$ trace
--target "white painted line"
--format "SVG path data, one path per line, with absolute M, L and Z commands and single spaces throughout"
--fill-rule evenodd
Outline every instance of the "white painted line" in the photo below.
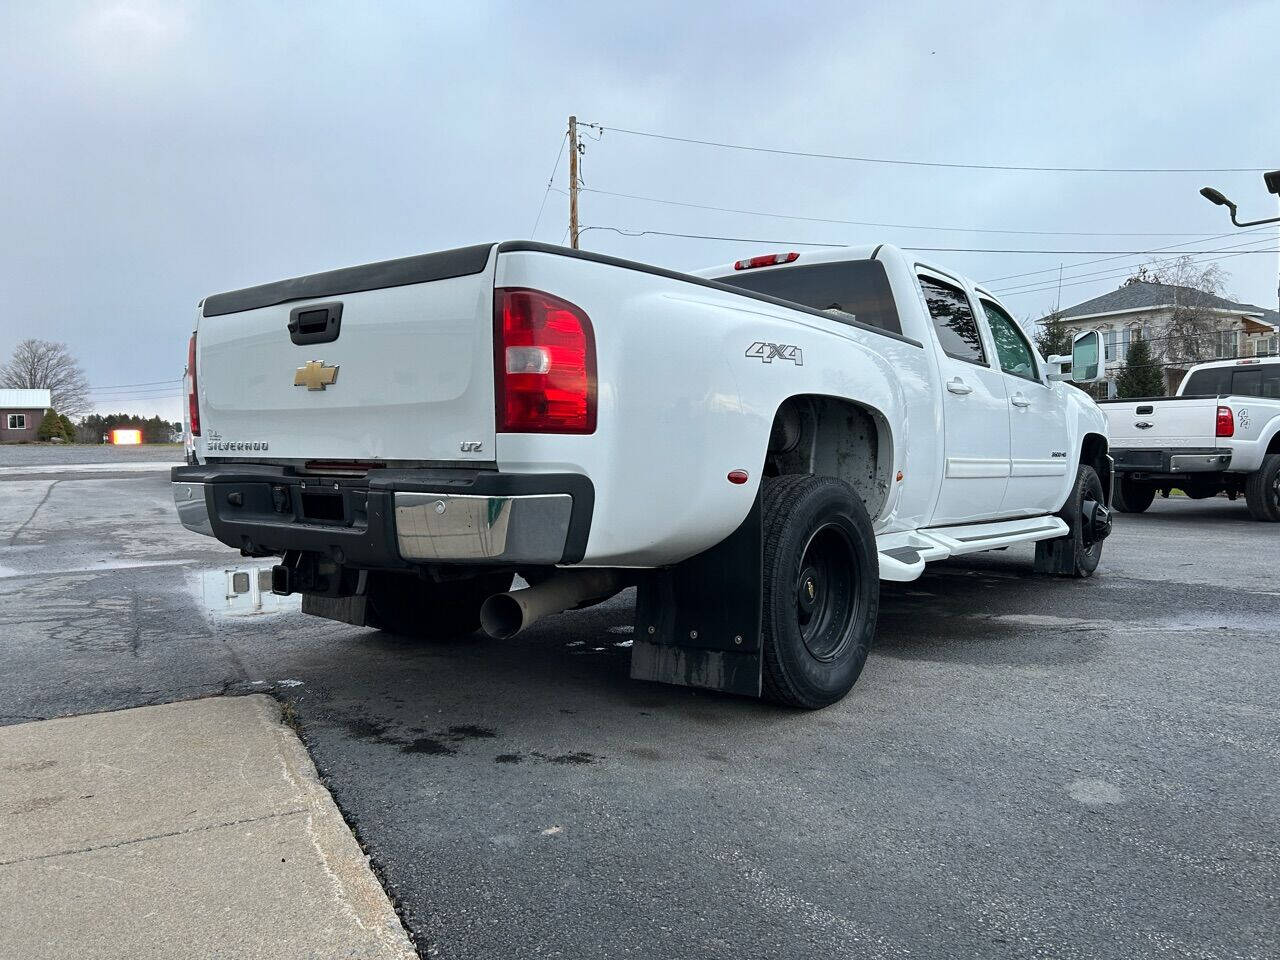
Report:
M 135 562 L 106 560 L 92 567 L 52 570 L 23 570 L 16 568 L 0 566 L 0 580 L 37 577 L 54 577 L 104 573 L 128 570 L 178 566 L 199 564 L 200 560 L 190 559 L 170 559 L 145 562 Z
M 17 466 L 0 467 L 0 475 L 11 474 L 46 474 L 96 472 L 154 472 L 167 471 L 173 467 L 182 465 L 183 461 L 173 461 L 98 463 Z

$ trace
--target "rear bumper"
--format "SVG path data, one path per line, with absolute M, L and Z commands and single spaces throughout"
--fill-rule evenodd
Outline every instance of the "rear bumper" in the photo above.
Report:
M 1159 475 L 1221 472 L 1229 469 L 1232 459 L 1232 452 L 1213 448 L 1132 448 L 1128 449 L 1112 449 L 1111 453 L 1115 461 L 1115 469 L 1118 473 Z
M 243 464 L 177 466 L 171 475 L 178 516 L 185 527 L 252 554 L 314 553 L 355 568 L 391 568 L 430 564 L 572 564 L 580 561 L 585 553 L 595 495 L 589 478 L 576 474 L 520 474 L 444 469 L 379 469 L 359 478 L 299 474 L 289 467 Z

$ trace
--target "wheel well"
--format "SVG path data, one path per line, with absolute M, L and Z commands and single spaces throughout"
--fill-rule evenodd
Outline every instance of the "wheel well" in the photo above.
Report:
M 771 431 L 765 465 L 765 476 L 804 474 L 830 476 L 848 483 L 862 500 L 873 520 L 882 512 L 891 485 L 889 475 L 893 461 L 890 431 L 879 412 L 843 399 L 817 395 L 801 395 L 788 398 L 777 411 Z
M 1271 438 L 1271 439 L 1266 450 L 1266 454 L 1276 454 L 1280 453 L 1280 432 Z
M 1111 503 L 1112 495 L 1111 485 L 1112 481 L 1111 472 L 1107 467 L 1106 461 L 1108 446 L 1106 438 L 1098 434 L 1089 433 L 1085 435 L 1082 441 L 1080 463 L 1092 466 L 1097 473 L 1102 483 L 1107 503 Z

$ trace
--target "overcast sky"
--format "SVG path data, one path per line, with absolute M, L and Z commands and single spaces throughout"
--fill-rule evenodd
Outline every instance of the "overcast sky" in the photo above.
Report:
M 28 335 L 66 341 L 81 360 L 102 407 L 178 417 L 177 388 L 128 386 L 179 377 L 197 300 L 205 294 L 345 265 L 530 234 L 569 114 L 610 127 L 819 153 L 978 164 L 1127 167 L 1280 167 L 1277 85 L 1278 3 L 1025 4 L 679 3 L 268 3 L 6 2 L 0 12 L 0 296 L 0 355 Z M 590 188 L 691 203 L 820 218 L 991 230 L 1219 234 L 1231 232 L 1225 213 L 1196 195 L 1211 183 L 1241 204 L 1245 218 L 1275 214 L 1258 173 L 1105 174 L 951 170 L 746 153 L 607 133 L 587 143 L 583 174 Z M 1049 236 L 852 226 L 726 213 L 585 194 L 583 224 L 781 241 L 1068 250 L 1139 250 L 1181 243 L 1193 251 L 1252 241 L 1274 249 L 1276 232 L 1212 239 L 1189 236 Z M 1151 258 L 1135 256 L 1073 269 L 1087 254 L 930 253 L 981 281 L 1049 268 L 1051 272 L 993 286 L 1048 280 L 1044 287 L 1005 298 L 1019 318 L 1038 317 L 1055 304 L 1058 263 L 1065 263 L 1064 306 L 1115 288 L 1122 277 L 1070 278 Z M 583 247 L 678 268 L 700 267 L 772 249 L 770 244 L 621 236 L 598 229 L 584 234 Z M 1277 255 L 1254 254 L 1225 260 L 1237 299 L 1276 307 Z M 536 236 L 560 243 L 567 223 L 565 197 L 552 192 Z

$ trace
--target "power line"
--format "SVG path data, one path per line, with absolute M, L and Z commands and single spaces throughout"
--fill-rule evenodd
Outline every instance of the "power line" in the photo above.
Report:
M 981 281 L 985 284 L 992 284 L 1005 280 L 1051 272 L 1058 268 L 1055 266 L 997 278 L 993 278 Z M 1239 231 L 1205 237 L 1206 240 L 1223 239 L 1236 236 L 1263 232 L 1265 228 L 1256 228 L 1251 230 Z M 1122 257 L 1110 257 L 1097 260 L 1085 261 L 1067 265 L 1067 269 L 1104 262 Z M 1189 242 L 1182 242 L 1152 249 L 1151 253 L 1168 251 L 1187 246 Z
M 562 136 L 559 149 L 555 163 L 540 205 L 536 219 L 530 234 L 530 239 L 533 239 L 541 220 L 549 194 L 553 187 L 554 180 L 564 151 L 565 144 L 568 138 L 567 133 Z
M 1085 279 L 1078 279 L 1073 282 L 1063 283 L 1059 286 L 1066 287 L 1105 282 L 1127 277 L 1142 264 L 1133 264 L 1113 271 L 1102 271 L 1100 275 Z M 1009 297 L 1052 290 L 1059 285 L 1055 283 L 1044 282 L 1037 285 L 1025 285 L 1021 287 L 1000 288 L 991 291 L 1003 297 Z M 1280 248 L 1271 248 L 1267 250 L 1251 251 L 1238 251 L 1214 257 L 1193 258 L 1195 263 L 1211 263 L 1249 253 L 1280 253 Z M 1089 275 L 1079 275 L 1084 278 Z
M 730 143 L 601 125 L 602 124 L 582 124 L 599 130 L 666 141 L 769 154 L 876 164 L 919 167 L 1009 171 L 1073 173 L 1238 173 L 1267 172 L 1268 167 L 1220 168 L 1156 168 L 1006 165 L 909 160 L 813 152 Z
M 1130 263 L 1082 273 L 1065 274 L 1057 280 L 1076 280 L 1086 277 L 1099 277 L 1127 272 L 1139 266 L 1143 262 L 1130 262 Z M 1277 241 L 1272 237 L 1261 237 L 1242 243 L 1229 245 L 1216 249 L 1211 253 L 1218 254 L 1261 243 L 1273 243 Z M 996 290 L 1014 290 L 1019 288 L 1046 285 L 1051 286 L 1058 281 L 1052 281 L 1048 278 L 1043 277 L 1038 279 L 1026 281 L 999 288 L 991 287 Z M 1198 262 L 1205 254 L 1193 254 L 1188 251 L 1165 257 L 1157 257 L 1152 263 L 1170 263 L 1185 257 Z M 1242 253 L 1267 251 L 1237 251 Z M 1051 271 L 1036 271 L 1037 274 Z M 1088 265 L 1088 261 L 1077 265 Z M 1125 259 L 1124 257 L 1106 259 Z M 1095 263 L 1104 261 L 1092 261 Z
M 715 236 L 651 230 L 630 231 L 612 226 L 597 225 L 580 228 L 579 234 L 592 230 L 600 230 L 611 231 L 627 237 L 661 236 L 683 238 L 734 242 L 816 247 L 841 247 L 845 244 L 803 242 L 799 241 Z
M 89 397 L 91 401 L 97 403 L 107 403 L 137 399 L 148 399 L 164 397 L 181 397 L 185 394 L 180 390 L 165 390 L 163 391 L 141 391 L 134 393 Z
M 98 387 L 91 387 L 88 389 L 92 392 L 159 385 L 166 385 L 180 382 L 184 378 L 180 377 L 176 377 L 164 380 Z
M 947 232 L 1041 236 L 1120 237 L 1190 237 L 1206 239 L 1212 236 L 1204 233 L 1176 232 L 1106 232 L 1060 231 L 961 227 L 862 221 L 768 212 L 703 204 L 630 194 L 583 187 L 580 192 L 673 206 L 745 215 L 839 225 L 848 225 L 895 229 L 922 230 Z M 566 191 L 553 188 L 559 193 L 567 195 Z
M 1093 253 L 1116 254 L 1123 256 L 1152 254 L 1166 248 L 1127 250 L 1086 250 L 1064 249 L 945 247 L 937 246 L 904 246 L 899 249 L 914 252 L 953 252 L 999 254 L 1088 254 Z M 631 230 L 603 225 L 595 225 L 581 230 L 606 230 L 630 237 L 657 236 L 737 242 L 819 247 L 843 247 L 849 244 L 828 242 L 820 243 L 787 240 L 713 236 L 646 229 L 642 230 Z M 1181 252 L 1188 255 L 1221 252 L 1217 249 L 1207 250 L 1189 250 Z M 1245 253 L 1274 251 L 1240 251 Z

